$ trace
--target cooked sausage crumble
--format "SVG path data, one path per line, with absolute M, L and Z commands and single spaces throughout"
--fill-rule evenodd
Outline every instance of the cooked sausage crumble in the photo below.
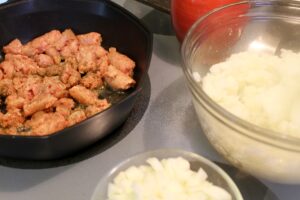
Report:
M 102 38 L 100 34 L 95 32 L 91 32 L 86 34 L 76 35 L 71 29 L 67 29 L 62 32 L 57 30 L 53 30 L 23 45 L 19 39 L 12 40 L 8 45 L 3 47 L 3 51 L 5 54 L 4 60 L 0 63 L 0 105 L 1 109 L 0 116 L 0 134 L 19 135 L 32 135 L 37 136 L 48 135 L 80 122 L 85 119 L 98 113 L 110 107 L 111 103 L 105 98 L 99 98 L 99 90 L 107 85 L 111 88 L 117 91 L 126 90 L 134 86 L 133 71 L 135 67 L 135 62 L 125 55 L 118 52 L 116 48 L 112 47 L 107 50 L 101 46 Z

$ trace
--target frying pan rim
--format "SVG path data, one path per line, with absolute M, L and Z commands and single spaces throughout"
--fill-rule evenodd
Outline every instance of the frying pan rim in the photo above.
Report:
M 144 73 L 142 74 L 138 84 L 130 94 L 118 102 L 107 109 L 88 118 L 80 122 L 48 135 L 38 136 L 12 135 L 8 135 L 0 134 L 0 139 L 27 140 L 48 140 L 59 136 L 62 134 L 72 134 L 72 132 L 66 130 L 75 129 L 84 124 L 89 123 L 96 118 L 100 118 L 107 113 L 117 106 L 124 103 L 130 99 L 135 97 L 141 92 L 149 68 L 152 56 L 153 42 L 153 38 L 152 34 L 148 29 L 145 24 L 134 15 L 119 5 L 111 1 L 105 0 L 69 0 L 67 1 L 88 2 L 101 2 L 113 8 L 115 11 L 120 13 L 126 17 L 132 22 L 141 30 L 145 33 L 144 36 L 146 36 L 146 41 L 148 41 L 147 47 L 145 52 L 146 54 L 146 68 Z M 24 3 L 28 3 L 34 1 L 39 1 L 37 0 L 13 0 L 0 4 L 0 12 L 4 9 L 10 8 Z

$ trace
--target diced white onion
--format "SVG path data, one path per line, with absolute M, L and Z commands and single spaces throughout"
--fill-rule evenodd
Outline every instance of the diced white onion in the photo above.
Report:
M 191 170 L 189 162 L 181 157 L 176 158 L 170 158 L 161 160 L 161 161 L 156 158 L 150 158 L 147 160 L 148 166 L 143 165 L 138 167 L 133 166 L 118 174 L 115 178 L 113 182 L 108 185 L 108 200 L 230 200 L 232 199 L 230 194 L 222 188 L 214 185 L 207 181 L 207 173 L 201 168 L 196 172 Z

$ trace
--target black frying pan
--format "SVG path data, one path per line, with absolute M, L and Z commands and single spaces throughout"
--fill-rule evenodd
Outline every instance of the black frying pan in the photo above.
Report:
M 94 116 L 80 123 L 48 136 L 16 136 L 0 135 L 0 156 L 25 159 L 44 160 L 59 158 L 75 152 L 95 142 L 106 135 L 110 133 L 124 122 L 133 107 L 137 94 L 142 90 L 142 83 L 147 72 L 151 57 L 152 51 L 152 35 L 140 22 L 137 18 L 121 7 L 109 1 L 103 0 L 23 0 L 19 1 L 13 1 L 0 6 L 0 46 L 1 48 L 15 38 L 19 38 L 22 42 L 26 42 L 53 29 L 63 30 L 70 27 L 77 34 L 85 33 L 93 31 L 100 32 L 103 38 L 103 47 L 108 47 L 113 46 L 133 59 L 137 65 L 135 72 L 134 78 L 137 82 L 136 87 L 132 90 L 128 96 L 105 111 Z

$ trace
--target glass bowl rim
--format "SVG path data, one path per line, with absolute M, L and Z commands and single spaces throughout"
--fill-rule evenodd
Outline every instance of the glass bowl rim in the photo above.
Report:
M 208 105 L 215 112 L 226 120 L 217 119 L 227 126 L 229 126 L 232 128 L 227 121 L 230 121 L 239 127 L 245 130 L 251 131 L 254 136 L 262 137 L 276 141 L 289 144 L 297 146 L 296 148 L 292 148 L 295 151 L 300 151 L 300 138 L 292 136 L 278 132 L 259 126 L 247 121 L 240 118 L 228 111 L 224 108 L 215 102 L 203 91 L 201 87 L 197 86 L 198 83 L 193 79 L 191 74 L 190 74 L 188 65 L 185 56 L 185 50 L 194 32 L 201 23 L 211 16 L 227 9 L 231 8 L 235 6 L 243 5 L 249 5 L 251 10 L 252 5 L 259 6 L 259 7 L 276 5 L 283 6 L 291 7 L 295 6 L 300 9 L 300 2 L 296 0 L 287 1 L 275 0 L 264 1 L 265 0 L 244 0 L 242 1 L 228 4 L 214 9 L 210 11 L 204 15 L 198 18 L 189 29 L 185 37 L 181 46 L 182 66 L 184 73 L 189 84 L 191 90 L 195 91 L 196 95 Z M 268 143 L 281 148 L 286 148 L 282 145 L 274 144 L 274 142 L 266 142 Z M 249 134 L 242 133 L 241 131 L 236 131 L 242 134 L 249 136 Z M 216 118 L 215 114 L 212 116 Z M 261 140 L 265 143 L 265 141 Z M 291 148 L 287 148 L 289 150 Z
M 193 152 L 181 149 L 171 148 L 163 148 L 161 149 L 157 149 L 145 151 L 138 153 L 135 154 L 123 160 L 116 165 L 105 174 L 98 182 L 94 190 L 92 195 L 91 200 L 95 200 L 99 190 L 103 187 L 103 183 L 104 185 L 105 183 L 108 188 L 109 180 L 120 168 L 129 164 L 133 161 L 140 158 L 141 157 L 145 157 L 144 161 L 142 161 L 146 163 L 147 158 L 155 157 L 155 155 L 159 155 L 161 153 L 169 154 L 173 154 L 175 155 L 168 156 L 168 155 L 164 157 L 167 158 L 184 157 L 182 158 L 188 157 L 194 159 L 199 162 L 205 164 L 214 171 L 222 177 L 226 182 L 233 193 L 233 197 L 237 200 L 243 200 L 242 194 L 241 193 L 239 189 L 231 177 L 220 167 L 212 161 L 205 157 Z M 124 169 L 124 170 L 128 168 L 133 165 L 131 165 Z M 163 159 L 165 158 L 159 158 L 159 160 Z M 143 164 L 139 164 L 138 166 L 142 165 Z

